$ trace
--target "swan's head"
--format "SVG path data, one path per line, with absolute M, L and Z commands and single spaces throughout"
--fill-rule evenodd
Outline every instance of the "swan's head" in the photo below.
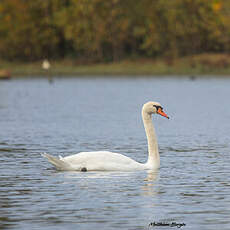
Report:
M 163 108 L 160 103 L 156 102 L 153 102 L 152 101 L 145 103 L 143 106 L 143 112 L 144 112 L 151 115 L 154 114 L 158 114 L 165 117 L 169 119 L 168 115 L 167 114 L 163 112 Z

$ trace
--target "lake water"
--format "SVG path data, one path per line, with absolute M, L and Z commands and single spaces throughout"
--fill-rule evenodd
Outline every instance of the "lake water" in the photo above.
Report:
M 169 224 L 173 222 L 187 224 L 180 229 L 191 230 L 230 230 L 230 79 L 218 78 L 189 80 L 188 78 L 110 78 L 78 78 L 56 79 L 52 85 L 45 79 L 0 81 L 0 229 L 55 229 L 81 229 L 104 229 L 108 230 L 117 229 L 154 229 L 164 230 L 178 228 L 167 226 L 149 226 L 152 222 Z M 140 162 L 145 162 L 147 158 L 147 143 L 141 117 L 142 104 L 150 100 L 159 101 L 169 116 L 170 120 L 155 115 L 153 119 L 157 134 L 161 159 L 161 166 L 157 174 L 144 171 L 134 172 L 57 172 L 39 153 L 46 152 L 56 156 L 61 155 L 66 156 L 82 151 L 107 150 L 122 153 Z

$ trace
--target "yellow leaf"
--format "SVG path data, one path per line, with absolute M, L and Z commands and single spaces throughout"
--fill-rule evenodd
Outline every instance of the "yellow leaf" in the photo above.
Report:
M 213 10 L 217 12 L 218 11 L 222 8 L 222 4 L 219 2 L 217 2 L 213 4 Z

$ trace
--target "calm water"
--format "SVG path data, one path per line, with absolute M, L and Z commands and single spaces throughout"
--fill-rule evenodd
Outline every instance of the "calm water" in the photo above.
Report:
M 82 230 L 89 229 L 178 229 L 174 227 L 147 227 L 151 222 L 186 223 L 185 230 L 203 230 L 230 229 L 230 83 L 230 79 L 189 80 L 176 78 L 108 79 L 103 78 L 91 79 L 73 79 L 56 79 L 52 85 L 43 79 L 0 81 L 0 229 L 78 229 Z M 157 116 L 153 119 L 158 137 L 161 159 L 161 167 L 158 173 L 138 172 L 121 173 L 117 172 L 84 173 L 70 172 L 57 172 L 45 159 L 40 156 L 41 152 L 66 156 L 81 151 L 108 150 L 123 153 L 143 163 L 147 157 L 146 139 L 141 118 L 141 108 L 143 103 L 150 100 L 159 101 L 171 118 L 170 120 Z

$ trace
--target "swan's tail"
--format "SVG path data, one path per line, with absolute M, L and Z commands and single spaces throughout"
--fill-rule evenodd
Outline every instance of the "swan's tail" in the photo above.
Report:
M 57 158 L 46 153 L 42 153 L 41 155 L 46 158 L 47 158 L 50 163 L 55 166 L 57 170 L 64 171 L 70 171 L 74 170 L 71 166 L 71 165 L 66 162 L 60 158 L 60 159 Z

